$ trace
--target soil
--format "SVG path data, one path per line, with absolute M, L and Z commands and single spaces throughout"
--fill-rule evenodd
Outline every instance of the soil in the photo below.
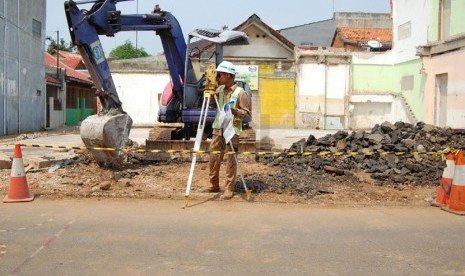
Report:
M 317 171 L 308 170 L 300 173 L 278 165 L 268 165 L 252 160 L 240 163 L 240 169 L 244 176 L 247 186 L 253 192 L 250 201 L 259 202 L 297 203 L 327 206 L 389 206 L 393 205 L 412 206 L 429 206 L 428 200 L 432 200 L 436 193 L 438 183 L 419 183 L 415 185 L 389 184 L 378 185 L 366 172 L 355 172 L 351 175 L 345 175 L 339 176 L 323 170 Z M 191 162 L 174 158 L 166 162 L 149 162 L 131 157 L 120 169 L 110 169 L 99 167 L 92 159 L 88 152 L 79 152 L 77 158 L 58 168 L 49 168 L 38 170 L 31 169 L 26 172 L 29 191 L 37 196 L 52 199 L 85 198 L 91 197 L 100 198 L 143 198 L 183 200 L 185 193 Z M 193 182 L 188 201 L 196 201 L 219 200 L 220 194 L 210 194 L 200 192 L 201 188 L 208 183 L 208 163 L 203 161 L 196 164 Z M 0 191 L 1 195 L 8 193 L 10 174 L 10 170 L 1 170 L 0 175 L 1 182 Z M 247 201 L 239 176 L 236 188 L 236 194 L 231 201 Z M 225 168 L 223 164 L 220 176 L 221 180 L 225 178 L 224 174 Z

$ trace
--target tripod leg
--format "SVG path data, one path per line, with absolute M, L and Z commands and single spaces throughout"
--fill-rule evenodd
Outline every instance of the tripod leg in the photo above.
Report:
M 210 100 L 210 94 L 206 94 L 203 100 L 199 123 L 198 126 L 195 141 L 193 152 L 192 161 L 189 174 L 188 181 L 184 198 L 185 206 L 186 208 L 188 205 L 188 199 L 190 192 L 192 182 L 197 158 L 197 153 L 200 149 L 201 144 L 204 130 L 208 113 L 209 104 Z
M 237 155 L 235 152 L 232 141 L 229 141 L 230 147 L 231 147 L 232 153 L 234 157 L 241 180 L 243 184 L 243 186 L 246 192 L 246 196 L 248 201 L 250 201 L 251 195 L 251 190 L 248 189 L 244 178 L 242 172 L 241 172 L 238 160 Z

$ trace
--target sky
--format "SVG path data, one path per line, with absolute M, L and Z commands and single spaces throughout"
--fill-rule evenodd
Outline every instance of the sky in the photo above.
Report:
M 123 14 L 143 14 L 150 13 L 156 4 L 159 4 L 160 8 L 173 14 L 180 23 L 184 36 L 195 29 L 200 28 L 222 29 L 223 25 L 232 29 L 242 23 L 254 14 L 258 15 L 262 21 L 276 30 L 331 19 L 334 12 L 357 12 L 390 13 L 390 0 L 257 0 L 242 0 L 224 1 L 200 0 L 199 2 L 190 0 L 131 0 L 117 3 L 116 7 Z M 110 38 L 101 35 L 100 39 L 106 55 L 114 48 L 129 40 L 135 45 L 152 55 L 162 53 L 162 46 L 159 38 L 152 32 L 129 32 L 121 32 Z M 46 0 L 47 4 L 46 17 L 46 35 L 56 39 L 58 30 L 60 38 L 64 38 L 66 42 L 71 41 L 64 11 L 64 0 Z M 90 5 L 82 5 L 82 8 L 89 9 Z

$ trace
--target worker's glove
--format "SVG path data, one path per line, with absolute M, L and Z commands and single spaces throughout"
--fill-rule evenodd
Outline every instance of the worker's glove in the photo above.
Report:
M 233 108 L 234 110 L 234 107 L 233 107 L 235 103 L 234 101 L 229 101 L 231 102 L 225 103 L 223 108 L 226 113 L 230 108 L 231 110 L 231 112 Z

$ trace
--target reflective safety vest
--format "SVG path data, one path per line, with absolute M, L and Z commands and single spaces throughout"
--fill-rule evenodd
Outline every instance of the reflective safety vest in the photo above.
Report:
M 234 107 L 238 106 L 237 105 L 237 100 L 241 91 L 244 89 L 238 86 L 237 86 L 231 97 L 230 101 L 234 101 Z M 218 103 L 219 105 L 223 110 L 224 106 L 224 89 L 225 87 L 223 86 L 219 93 L 218 98 Z M 240 135 L 242 131 L 242 122 L 238 127 L 234 125 L 234 114 L 233 117 L 232 121 L 234 130 L 237 135 Z M 219 122 L 218 124 L 219 111 L 217 110 L 214 122 L 213 123 L 213 128 L 216 129 L 220 129 Z

